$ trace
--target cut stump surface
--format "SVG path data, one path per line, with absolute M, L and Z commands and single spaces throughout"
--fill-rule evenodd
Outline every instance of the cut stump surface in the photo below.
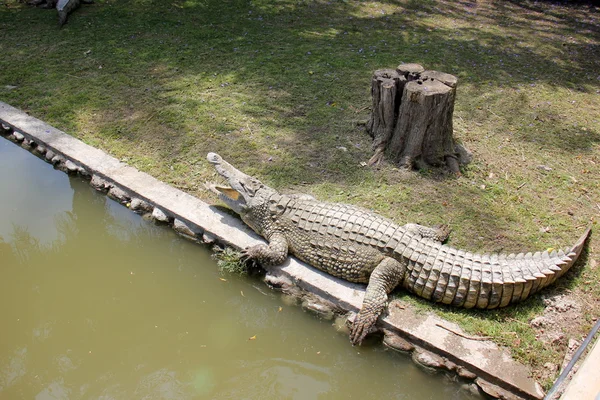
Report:
M 454 140 L 452 120 L 457 83 L 457 77 L 438 71 L 427 71 L 418 64 L 402 64 L 395 70 L 386 69 L 374 71 L 371 88 L 372 98 L 372 113 L 366 127 L 368 132 L 373 138 L 373 148 L 375 153 L 368 164 L 373 165 L 382 161 L 385 153 L 394 162 L 403 167 L 410 168 L 422 168 L 428 166 L 445 167 L 454 173 L 459 173 L 459 165 L 468 163 L 471 157 L 469 152 Z

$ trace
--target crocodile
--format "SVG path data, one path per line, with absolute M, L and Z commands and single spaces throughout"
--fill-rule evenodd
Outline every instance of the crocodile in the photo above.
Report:
M 353 345 L 360 345 L 386 307 L 388 295 L 394 288 L 399 287 L 431 301 L 466 308 L 493 309 L 521 301 L 549 285 L 566 272 L 577 260 L 591 231 L 590 226 L 573 246 L 560 250 L 549 249 L 543 252 L 511 254 L 480 254 L 454 248 L 443 243 L 447 237 L 448 229 L 427 227 L 415 224 L 400 225 L 366 209 L 346 204 L 321 202 L 308 195 L 285 195 L 235 168 L 216 153 L 208 153 L 207 159 L 229 186 L 212 185 L 207 186 L 251 228 L 267 240 L 269 244 L 258 244 L 243 250 L 242 257 L 267 267 L 281 265 L 290 253 L 315 268 L 348 281 L 367 284 L 363 303 L 350 329 L 350 339 Z

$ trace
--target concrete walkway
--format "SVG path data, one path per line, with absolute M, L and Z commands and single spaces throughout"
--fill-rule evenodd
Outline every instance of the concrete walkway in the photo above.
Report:
M 569 383 L 560 400 L 600 400 L 600 339 L 596 339 L 596 343 Z
M 125 164 L 97 149 L 87 145 L 63 132 L 0 101 L 0 122 L 13 130 L 16 134 L 2 133 L 63 169 L 93 176 L 92 182 L 105 182 L 115 196 L 125 193 L 130 200 L 141 199 L 167 215 L 175 228 L 183 226 L 187 238 L 196 239 L 209 236 L 221 243 L 241 250 L 262 240 L 238 219 L 193 197 Z M 425 360 L 423 349 L 440 357 L 444 367 L 473 380 L 480 389 L 495 397 L 541 399 L 544 395 L 539 385 L 533 380 L 529 369 L 513 360 L 508 351 L 487 340 L 474 340 L 456 325 L 432 314 L 416 313 L 401 307 L 389 307 L 389 315 L 379 320 L 377 325 L 407 340 L 419 348 L 412 354 L 415 360 Z M 290 257 L 284 265 L 268 273 L 283 276 L 301 288 L 324 298 L 341 310 L 357 312 L 360 307 L 364 296 L 364 287 L 336 279 Z

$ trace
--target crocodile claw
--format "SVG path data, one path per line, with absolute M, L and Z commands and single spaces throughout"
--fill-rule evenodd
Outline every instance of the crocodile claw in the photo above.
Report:
M 354 321 L 351 328 L 350 335 L 350 340 L 353 346 L 361 344 L 364 339 L 370 331 L 372 326 L 374 325 L 377 319 L 377 315 L 366 314 L 359 312 Z
M 255 263 L 255 259 L 253 259 L 252 254 L 248 252 L 249 248 L 247 248 L 242 251 L 241 252 L 239 259 L 241 263 L 245 264 L 249 264 L 249 263 L 253 264 Z
M 263 247 L 267 247 L 259 243 L 259 245 L 250 246 L 245 248 L 241 253 L 240 257 L 240 261 L 246 264 L 247 263 L 255 264 L 258 263 L 260 264 L 259 257 Z

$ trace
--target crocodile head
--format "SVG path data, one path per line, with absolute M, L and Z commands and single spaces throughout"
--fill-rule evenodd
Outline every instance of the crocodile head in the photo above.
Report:
M 211 185 L 207 185 L 208 189 L 217 194 L 222 201 L 235 212 L 240 215 L 243 221 L 260 234 L 262 233 L 262 220 L 267 216 L 268 210 L 268 200 L 273 194 L 277 194 L 277 191 L 265 185 L 257 179 L 247 175 L 235 168 L 216 153 L 208 153 L 207 158 L 208 162 L 212 164 L 219 175 L 223 177 L 227 182 L 229 186 Z

